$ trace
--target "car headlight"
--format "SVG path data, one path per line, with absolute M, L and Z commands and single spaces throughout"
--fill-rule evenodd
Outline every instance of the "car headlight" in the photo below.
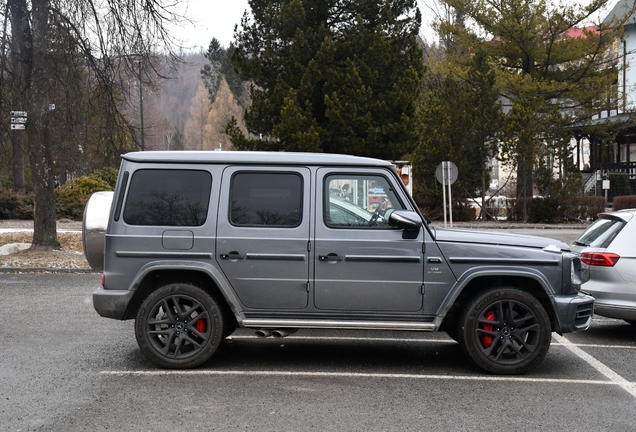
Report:
M 569 294 L 580 291 L 582 282 L 581 275 L 581 261 L 579 257 L 570 253 L 564 254 L 563 265 L 564 263 L 563 281 L 563 294 Z

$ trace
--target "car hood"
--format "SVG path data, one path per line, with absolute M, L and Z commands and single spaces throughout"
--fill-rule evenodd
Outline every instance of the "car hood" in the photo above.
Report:
M 544 237 L 516 234 L 505 232 L 466 229 L 444 228 L 434 228 L 435 239 L 439 242 L 471 243 L 527 247 L 541 249 L 551 245 L 555 245 L 563 251 L 570 251 L 570 246 L 564 242 L 554 239 Z

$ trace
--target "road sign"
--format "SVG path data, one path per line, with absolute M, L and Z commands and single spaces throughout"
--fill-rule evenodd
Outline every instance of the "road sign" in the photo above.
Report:
M 25 123 L 27 122 L 27 118 L 25 117 L 11 117 L 11 123 Z
M 19 117 L 27 117 L 27 112 L 25 111 L 10 111 L 10 115 L 12 116 Z
M 14 130 L 24 130 L 26 129 L 26 125 L 24 124 L 11 124 L 11 129 Z
M 458 168 L 453 162 L 447 161 L 445 166 L 444 162 L 440 163 L 437 168 L 435 174 L 437 181 L 444 184 L 443 180 L 445 177 L 448 184 L 453 184 L 457 180 L 458 176 Z M 444 169 L 446 171 L 444 174 Z

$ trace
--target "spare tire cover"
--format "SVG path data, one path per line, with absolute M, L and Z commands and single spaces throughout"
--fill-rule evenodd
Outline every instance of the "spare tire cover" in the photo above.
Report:
M 105 235 L 108 223 L 114 192 L 111 191 L 95 192 L 90 198 L 85 207 L 82 226 L 82 231 L 84 255 L 89 264 L 94 270 L 99 271 L 103 270 L 104 265 L 104 251 Z

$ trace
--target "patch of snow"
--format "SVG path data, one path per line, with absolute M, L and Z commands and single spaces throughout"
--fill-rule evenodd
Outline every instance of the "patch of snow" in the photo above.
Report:
M 28 249 L 31 247 L 31 243 L 9 243 L 11 244 L 6 244 L 2 246 L 0 246 L 0 256 L 3 255 L 8 255 L 24 250 Z

